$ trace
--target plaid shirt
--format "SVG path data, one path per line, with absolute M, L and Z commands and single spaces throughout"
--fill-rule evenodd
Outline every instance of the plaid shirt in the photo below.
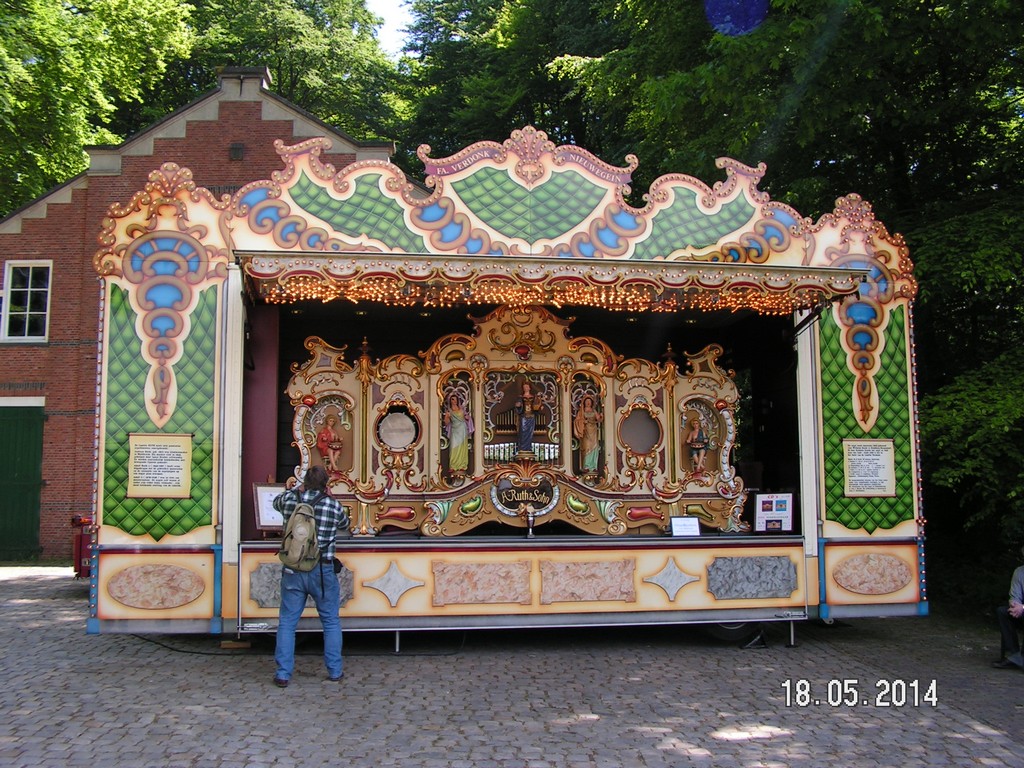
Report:
M 273 505 L 276 510 L 282 513 L 285 525 L 299 503 L 304 502 L 313 504 L 319 545 L 322 559 L 330 561 L 335 557 L 335 542 L 338 530 L 347 530 L 349 526 L 349 519 L 343 506 L 325 491 L 322 496 L 314 505 L 313 502 L 322 492 L 295 488 L 282 493 L 274 499 Z

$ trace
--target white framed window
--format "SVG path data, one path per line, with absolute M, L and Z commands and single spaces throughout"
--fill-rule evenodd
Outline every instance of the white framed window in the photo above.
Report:
M 9 261 L 5 263 L 3 288 L 0 292 L 2 307 L 0 314 L 0 341 L 13 342 L 32 342 L 45 341 L 48 337 L 49 313 L 51 293 L 52 261 Z

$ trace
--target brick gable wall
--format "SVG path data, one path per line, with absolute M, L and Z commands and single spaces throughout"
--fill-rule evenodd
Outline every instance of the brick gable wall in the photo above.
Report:
M 20 216 L 20 232 L 0 230 L 0 260 L 51 259 L 53 263 L 49 341 L 44 344 L 0 344 L 0 397 L 45 397 L 43 465 L 39 539 L 42 559 L 71 559 L 73 541 L 72 515 L 93 513 L 100 284 L 92 265 L 102 218 L 113 203 L 124 204 L 145 185 L 148 175 L 166 161 L 191 169 L 194 181 L 220 195 L 251 181 L 265 179 L 283 166 L 272 145 L 278 138 L 290 145 L 309 138 L 310 123 L 301 126 L 308 132 L 298 136 L 292 120 L 262 120 L 262 101 L 220 101 L 216 120 L 189 120 L 183 138 L 155 137 L 152 154 L 122 152 L 120 175 L 87 175 L 72 182 L 70 202 L 45 201 L 45 217 Z M 357 160 L 353 152 L 325 154 L 324 159 L 339 169 Z M 228 149 L 233 142 L 244 144 L 244 160 L 230 160 Z

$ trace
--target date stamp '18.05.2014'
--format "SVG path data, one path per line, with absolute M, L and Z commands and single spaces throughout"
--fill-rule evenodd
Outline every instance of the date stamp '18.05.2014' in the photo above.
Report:
M 816 706 L 893 708 L 938 706 L 938 689 L 935 679 L 929 681 L 894 679 L 879 679 L 872 684 L 853 678 L 837 678 L 814 682 L 801 678 L 783 680 L 782 685 L 785 706 L 800 708 Z

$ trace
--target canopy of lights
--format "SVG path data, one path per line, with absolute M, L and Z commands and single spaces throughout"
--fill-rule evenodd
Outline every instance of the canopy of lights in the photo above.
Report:
M 813 308 L 857 292 L 867 272 L 846 268 L 802 267 L 797 269 L 717 262 L 630 262 L 484 257 L 365 253 L 344 254 L 247 254 L 239 257 L 250 294 L 255 300 L 273 304 L 345 300 L 353 303 L 370 302 L 393 306 L 445 307 L 492 304 L 508 305 L 583 306 L 630 312 L 673 312 L 683 310 L 752 310 L 765 315 L 780 315 Z

